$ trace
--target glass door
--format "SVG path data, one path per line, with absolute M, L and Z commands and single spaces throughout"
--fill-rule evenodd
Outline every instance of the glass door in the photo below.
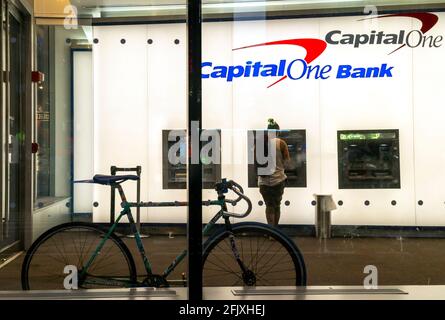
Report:
M 22 48 L 23 44 L 22 21 L 21 15 L 15 10 L 9 9 L 7 15 L 6 60 L 6 73 L 9 75 L 6 90 L 6 115 L 5 119 L 7 146 L 6 166 L 5 171 L 6 183 L 5 187 L 6 193 L 6 209 L 3 215 L 2 223 L 3 235 L 0 245 L 0 250 L 20 242 L 21 236 L 23 199 L 22 184 L 23 150 L 24 139 L 23 106 L 24 83 L 23 70 L 23 56 Z

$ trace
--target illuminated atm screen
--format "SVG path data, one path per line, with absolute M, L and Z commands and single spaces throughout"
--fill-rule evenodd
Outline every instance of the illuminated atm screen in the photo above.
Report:
M 355 131 L 338 131 L 338 158 L 339 180 L 339 189 L 373 189 L 377 188 L 396 189 L 400 188 L 400 167 L 399 144 L 399 130 L 359 130 Z
M 278 133 L 278 137 L 286 142 L 289 150 L 290 157 L 290 161 L 286 164 L 285 173 L 287 176 L 287 182 L 286 187 L 295 188 L 304 188 L 307 186 L 306 157 L 306 130 L 280 130 Z M 249 188 L 254 188 L 258 187 L 257 162 L 254 156 L 254 164 L 248 164 L 248 184 Z M 253 131 L 249 131 L 248 138 L 249 151 L 253 156 L 256 145 L 256 137 L 260 134 L 264 135 L 265 130 L 257 130 Z

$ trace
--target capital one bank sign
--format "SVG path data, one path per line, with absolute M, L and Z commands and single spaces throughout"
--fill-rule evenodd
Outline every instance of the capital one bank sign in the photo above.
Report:
M 262 78 L 271 79 L 266 88 L 270 88 L 285 80 L 307 80 L 314 79 L 319 80 L 340 79 L 393 78 L 397 73 L 396 67 L 385 62 L 371 65 L 354 65 L 344 62 L 335 67 L 330 64 L 321 65 L 317 64 L 317 60 L 325 51 L 328 46 L 346 46 L 351 48 L 353 54 L 360 54 L 356 50 L 364 49 L 364 45 L 378 46 L 385 50 L 389 47 L 393 47 L 385 56 L 391 55 L 404 48 L 427 48 L 433 50 L 442 47 L 443 36 L 432 32 L 439 19 L 435 13 L 420 13 L 404 13 L 383 15 L 357 20 L 361 21 L 375 19 L 409 19 L 420 22 L 420 29 L 406 30 L 402 29 L 395 33 L 382 30 L 371 30 L 367 33 L 353 33 L 344 31 L 339 28 L 328 32 L 322 39 L 314 38 L 300 38 L 279 40 L 240 47 L 233 49 L 234 53 L 241 50 L 251 50 L 252 57 L 256 56 L 254 50 L 260 50 L 265 47 L 277 46 L 276 55 L 280 55 L 279 46 L 297 46 L 305 49 L 306 53 L 305 57 L 297 57 L 293 59 L 283 59 L 278 56 L 266 61 L 251 59 L 242 64 L 232 65 L 219 64 L 212 61 L 203 61 L 202 66 L 202 79 L 218 79 L 228 82 L 232 82 L 239 78 Z

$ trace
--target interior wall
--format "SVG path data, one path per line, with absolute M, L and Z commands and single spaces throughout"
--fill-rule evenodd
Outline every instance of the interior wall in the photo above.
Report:
M 94 174 L 94 116 L 93 93 L 93 77 L 91 71 L 93 68 L 91 51 L 73 51 L 72 55 L 73 69 L 73 90 L 76 94 L 73 97 L 73 159 L 73 177 L 74 181 L 81 180 L 87 177 L 91 178 Z M 93 186 L 90 184 L 74 184 L 73 211 L 76 213 L 92 213 L 93 195 Z
M 287 188 L 282 201 L 290 200 L 290 206 L 282 206 L 282 224 L 313 224 L 315 210 L 311 203 L 314 194 L 332 194 L 334 199 L 345 202 L 333 214 L 333 223 L 345 225 L 444 225 L 445 196 L 440 188 L 445 172 L 441 167 L 445 152 L 440 142 L 445 134 L 441 124 L 443 94 L 440 89 L 440 80 L 445 68 L 441 61 L 445 48 L 404 48 L 389 56 L 392 46 L 364 45 L 360 47 L 328 45 L 326 50 L 312 65 L 332 65 L 334 77 L 321 81 L 312 79 L 294 81 L 287 79 L 273 87 L 267 88 L 274 78 L 238 78 L 231 82 L 221 79 L 203 79 L 203 127 L 222 129 L 223 177 L 232 178 L 247 187 L 247 130 L 264 128 L 268 118 L 274 117 L 284 129 L 305 129 L 307 141 L 307 188 Z M 94 36 L 100 42 L 93 47 L 95 130 L 95 173 L 108 173 L 110 165 L 129 166 L 142 165 L 142 200 L 159 201 L 186 200 L 186 190 L 162 190 L 162 129 L 185 129 L 186 109 L 186 41 L 184 24 L 95 27 Z M 247 60 L 275 63 L 282 59 L 304 58 L 305 49 L 293 46 L 273 46 L 233 51 L 234 48 L 270 41 L 299 38 L 324 38 L 327 32 L 341 28 L 343 33 L 365 33 L 374 27 L 389 33 L 420 28 L 420 23 L 409 18 L 380 19 L 377 25 L 358 21 L 358 16 L 324 18 L 206 23 L 203 28 L 203 61 L 211 61 L 216 65 L 243 65 Z M 400 146 L 401 189 L 338 189 L 337 130 L 355 130 L 378 129 L 399 129 Z M 335 71 L 339 65 L 346 64 L 358 67 L 378 67 L 385 63 L 394 67 L 393 78 L 335 79 Z M 143 210 L 143 222 L 185 222 L 186 208 Z M 99 222 L 109 221 L 109 189 L 98 185 L 95 189 L 94 198 L 101 205 L 94 209 L 94 221 Z M 246 190 L 255 208 L 248 219 L 265 222 L 264 209 L 257 204 L 261 198 L 258 189 L 251 188 Z M 444 29 L 445 14 L 438 13 L 439 21 L 430 32 L 437 35 Z M 125 184 L 130 199 L 135 199 L 131 182 Z M 211 191 L 204 191 L 204 199 L 215 197 Z M 213 211 L 206 208 L 204 220 L 208 219 Z M 120 42 L 124 37 L 127 41 L 124 46 Z M 369 206 L 364 205 L 365 200 L 371 201 Z M 390 205 L 394 199 L 398 205 Z
M 349 64 L 354 66 L 377 67 L 384 63 L 394 67 L 392 78 L 346 79 L 337 79 L 330 81 L 320 81 L 320 122 L 322 159 L 321 172 L 322 179 L 321 194 L 334 194 L 334 199 L 343 201 L 344 205 L 333 214 L 333 224 L 396 225 L 415 225 L 416 221 L 415 217 L 413 120 L 413 107 L 412 93 L 419 90 L 413 84 L 413 50 L 409 48 L 402 49 L 391 55 L 387 54 L 392 50 L 389 46 L 368 45 L 355 49 L 348 46 L 329 46 L 320 58 L 319 64 Z M 401 189 L 364 189 L 358 190 L 338 189 L 337 130 L 352 130 L 363 129 L 399 129 Z M 380 19 L 378 25 L 370 26 L 363 22 L 357 22 L 357 18 L 341 17 L 334 19 L 320 19 L 320 34 L 326 34 L 330 31 L 339 29 L 344 33 L 360 34 L 369 32 L 369 29 L 385 30 L 386 33 L 397 33 L 401 30 L 410 30 L 415 27 L 412 23 L 412 19 Z M 396 206 L 390 205 L 393 200 L 398 201 Z M 370 201 L 370 206 L 364 205 L 365 201 Z M 333 61 L 336 56 L 337 63 Z
M 98 43 L 93 46 L 94 90 L 94 173 L 109 174 L 111 166 L 130 167 L 142 166 L 142 178 L 141 195 L 147 195 L 150 178 L 148 174 L 149 160 L 154 157 L 149 147 L 149 132 L 148 128 L 149 118 L 148 106 L 147 37 L 147 26 L 123 26 L 118 28 L 111 26 L 109 27 L 98 27 L 94 29 L 94 38 L 99 39 Z M 98 203 L 98 207 L 93 208 L 94 221 L 99 222 L 109 221 L 110 203 L 110 188 L 102 186 L 94 186 L 94 201 Z M 136 182 L 127 182 L 124 187 L 128 199 L 136 199 Z M 119 212 L 120 201 L 116 200 L 116 212 Z M 141 209 L 142 216 L 146 216 L 146 209 Z M 125 39 L 125 45 L 121 44 L 121 39 Z

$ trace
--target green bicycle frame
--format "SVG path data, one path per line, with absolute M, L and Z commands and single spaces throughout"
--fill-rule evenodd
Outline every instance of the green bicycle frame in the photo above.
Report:
M 131 212 L 131 207 L 145 207 L 152 206 L 149 204 L 144 205 L 142 204 L 137 204 L 125 202 L 123 205 L 123 209 L 114 223 L 100 242 L 80 273 L 80 278 L 84 277 L 96 258 L 100 253 L 106 242 L 111 236 L 124 216 L 128 218 L 131 230 L 131 232 L 134 236 L 138 250 L 142 258 L 146 272 L 148 276 L 152 275 L 152 266 L 146 254 L 142 239 L 138 230 L 137 230 L 135 222 Z M 203 229 L 203 234 L 206 235 L 208 231 L 212 228 L 221 217 L 223 217 L 224 201 L 218 200 L 214 201 L 209 201 L 205 202 L 205 205 L 210 206 L 220 206 L 221 210 L 215 215 Z M 187 249 L 180 253 L 169 266 L 165 270 L 162 275 L 163 277 L 167 277 L 183 260 L 187 255 Z

